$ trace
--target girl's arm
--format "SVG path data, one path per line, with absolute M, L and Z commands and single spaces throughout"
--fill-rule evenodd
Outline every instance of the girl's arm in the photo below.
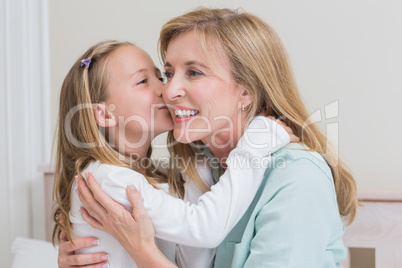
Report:
M 102 190 L 93 178 L 88 177 L 88 184 L 94 195 L 90 191 L 82 180 L 79 184 L 80 198 L 84 205 L 88 208 L 89 214 L 101 222 L 103 227 L 94 226 L 107 232 L 116 237 L 120 233 L 125 233 L 125 237 L 118 241 L 123 245 L 130 242 L 130 219 L 126 216 L 128 212 L 123 210 L 110 200 L 108 194 L 131 211 L 131 205 L 125 196 L 126 186 L 135 183 L 142 196 L 144 205 L 155 227 L 157 237 L 185 245 L 196 247 L 213 248 L 220 244 L 221 242 L 240 219 L 251 203 L 261 183 L 265 170 L 269 164 L 270 154 L 288 144 L 290 139 L 287 132 L 275 122 L 259 115 L 250 124 L 234 150 L 232 150 L 227 161 L 227 169 L 217 184 L 211 187 L 211 191 L 200 197 L 197 204 L 189 204 L 155 189 L 142 178 L 134 178 L 118 171 L 112 174 L 113 178 L 102 181 Z

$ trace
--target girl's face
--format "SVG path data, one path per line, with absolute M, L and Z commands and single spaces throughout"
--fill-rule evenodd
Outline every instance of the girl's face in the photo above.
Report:
M 202 140 L 206 144 L 214 141 L 219 147 L 219 141 L 228 140 L 228 135 L 233 135 L 234 130 L 238 130 L 241 123 L 241 107 L 243 99 L 242 94 L 244 90 L 233 82 L 230 73 L 229 67 L 219 51 L 216 47 L 210 47 L 213 58 L 213 62 L 206 60 L 199 43 L 194 32 L 186 32 L 171 40 L 168 46 L 165 65 L 165 72 L 167 79 L 163 92 L 163 97 L 165 102 L 168 106 L 174 122 L 174 135 L 175 139 L 182 143 L 187 143 L 198 140 Z M 218 70 L 218 74 L 213 70 Z
M 115 118 L 120 139 L 123 137 L 126 145 L 136 143 L 134 146 L 142 146 L 138 142 L 147 140 L 172 129 L 173 123 L 168 110 L 161 96 L 163 84 L 160 70 L 156 67 L 148 54 L 140 48 L 133 46 L 125 46 L 118 49 L 112 54 L 108 63 L 108 95 L 106 103 L 107 108 Z

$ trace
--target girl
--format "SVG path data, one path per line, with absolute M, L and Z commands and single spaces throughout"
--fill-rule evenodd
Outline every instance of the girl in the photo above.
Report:
M 62 230 L 66 230 L 67 239 L 71 240 L 71 236 L 93 236 L 99 238 L 97 250 L 109 252 L 109 263 L 114 267 L 136 267 L 132 259 L 138 252 L 130 257 L 113 237 L 90 227 L 82 218 L 79 211 L 81 205 L 77 194 L 71 194 L 75 187 L 74 176 L 89 172 L 93 173 L 104 191 L 129 210 L 133 210 L 125 194 L 128 184 L 142 192 L 145 206 L 154 223 L 159 238 L 191 246 L 215 248 L 241 217 L 251 202 L 261 182 L 262 175 L 265 170 L 263 164 L 251 167 L 249 162 L 258 159 L 266 161 L 271 152 L 287 144 L 290 140 L 289 135 L 283 128 L 271 120 L 261 116 L 251 122 L 245 133 L 258 142 L 251 144 L 246 136 L 240 140 L 228 158 L 228 166 L 221 183 L 217 184 L 212 191 L 200 198 L 197 205 L 191 205 L 165 193 L 167 187 L 164 175 L 155 169 L 154 165 L 149 159 L 151 152 L 151 142 L 154 137 L 172 128 L 172 122 L 168 110 L 161 97 L 163 84 L 160 72 L 146 53 L 132 44 L 113 41 L 99 43 L 92 47 L 73 65 L 63 83 L 60 100 L 59 125 L 55 188 L 55 198 L 58 204 L 54 214 L 55 225 L 54 238 L 58 236 Z M 161 240 L 157 240 L 171 261 L 175 260 L 175 245 Z M 198 167 L 200 174 L 198 184 L 206 183 L 210 186 L 210 174 L 202 171 L 206 168 Z M 197 249 L 189 249 L 185 257 L 198 255 Z M 182 189 L 188 188 L 187 194 L 198 190 L 190 184 Z M 236 160 L 246 164 L 245 168 L 236 168 Z M 94 249 L 81 249 L 77 252 L 94 252 Z M 276 146 L 265 146 L 275 138 Z M 211 253 L 202 261 L 211 262 Z M 162 253 L 157 251 L 163 261 L 168 261 Z M 270 131 L 272 126 L 278 127 L 275 133 Z M 216 227 L 212 231 L 208 224 Z M 158 188 L 166 189 L 161 192 Z M 258 128 L 258 132 L 252 131 Z M 180 262 L 188 262 L 184 259 Z
M 292 144 L 272 155 L 272 162 L 281 160 L 281 164 L 269 166 L 263 176 L 263 181 L 250 207 L 217 249 L 214 266 L 219 267 L 339 267 L 346 254 L 342 241 L 344 222 L 351 223 L 355 215 L 357 204 L 355 181 L 342 162 L 329 146 L 326 139 L 316 126 L 308 122 L 308 113 L 301 100 L 284 47 L 274 30 L 259 18 L 251 14 L 227 9 L 212 9 L 202 8 L 170 20 L 161 30 L 160 40 L 160 52 L 165 65 L 167 82 L 162 95 L 166 103 L 172 105 L 170 111 L 173 116 L 180 105 L 197 111 L 197 116 L 204 116 L 212 120 L 218 114 L 232 114 L 237 104 L 220 89 L 241 87 L 243 96 L 252 96 L 246 106 L 246 115 L 242 122 L 247 122 L 264 110 L 270 115 L 282 118 L 302 140 L 302 144 Z M 116 203 L 102 193 L 101 189 L 90 183 L 98 204 L 84 184 L 80 184 L 80 191 L 87 193 L 81 196 L 85 207 L 90 210 L 90 215 L 83 210 L 84 218 L 93 226 L 111 233 L 124 245 L 128 252 L 147 252 L 152 239 L 148 239 L 149 243 L 132 243 L 141 233 L 129 231 L 135 226 L 136 230 L 152 229 L 148 222 L 145 213 L 141 214 L 141 199 L 133 199 L 133 206 L 138 208 L 139 217 L 113 219 L 104 215 L 111 209 L 123 211 Z M 212 125 L 210 132 L 191 133 L 193 127 L 202 127 L 203 122 L 195 117 L 185 122 L 176 118 L 170 139 L 175 138 L 186 144 L 178 144 L 173 147 L 173 155 L 190 157 L 191 143 L 199 141 L 207 145 L 212 154 L 220 160 L 229 154 L 231 141 L 238 138 L 221 134 L 219 146 L 210 142 L 222 124 Z M 151 265 L 159 259 L 158 255 L 138 255 L 134 260 Z M 230 77 L 223 82 L 216 77 Z

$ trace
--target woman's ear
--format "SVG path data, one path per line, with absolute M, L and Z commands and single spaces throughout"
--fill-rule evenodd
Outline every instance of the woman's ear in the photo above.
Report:
M 243 90 L 241 94 L 240 99 L 242 106 L 243 107 L 244 107 L 248 108 L 249 106 L 253 101 L 254 100 L 252 96 L 244 89 Z
M 103 103 L 99 104 L 98 102 L 97 104 L 93 104 L 93 110 L 96 122 L 101 127 L 115 127 L 117 123 L 115 118 L 109 110 L 107 109 L 105 104 Z

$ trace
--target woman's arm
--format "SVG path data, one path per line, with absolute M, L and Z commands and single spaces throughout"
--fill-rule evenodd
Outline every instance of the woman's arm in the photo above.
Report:
M 270 154 L 289 143 L 289 134 L 275 122 L 259 115 L 250 124 L 238 143 L 237 147 L 230 153 L 227 162 L 227 170 L 221 177 L 219 183 L 211 187 L 211 191 L 200 197 L 198 203 L 191 205 L 157 190 L 143 182 L 136 185 L 143 198 L 144 205 L 154 225 L 157 237 L 185 245 L 207 248 L 215 248 L 239 220 L 247 209 L 259 187 L 264 173 L 269 163 Z M 118 202 L 123 204 L 130 211 L 131 204 L 124 198 L 127 185 L 131 184 L 133 179 L 117 172 L 114 179 L 102 183 L 103 192 L 94 179 L 88 178 L 88 184 L 94 195 L 89 191 L 84 182 L 79 183 L 80 199 L 87 208 L 89 213 L 101 222 L 107 232 L 114 236 L 116 228 L 129 228 L 121 223 L 127 223 L 126 211 L 117 208 L 107 195 L 113 193 Z

